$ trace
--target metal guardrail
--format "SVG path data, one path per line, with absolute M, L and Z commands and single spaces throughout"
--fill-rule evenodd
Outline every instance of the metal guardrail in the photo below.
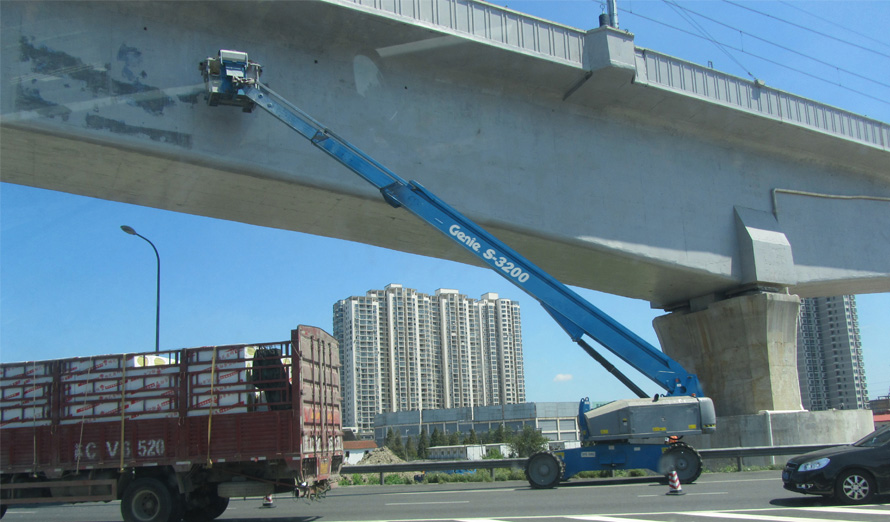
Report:
M 769 446 L 743 447 L 730 448 L 698 449 L 697 451 L 703 459 L 735 458 L 775 456 L 797 455 L 831 447 L 838 446 L 842 444 L 823 444 L 819 445 L 803 445 Z
M 346 465 L 341 467 L 340 474 L 344 475 L 372 473 L 380 473 L 380 483 L 384 484 L 384 474 L 390 473 L 448 471 L 489 469 L 493 478 L 495 469 L 508 468 L 525 468 L 527 458 L 507 458 L 509 459 L 461 460 L 451 460 L 445 461 L 429 460 L 413 461 L 405 463 L 392 464 Z M 821 449 L 837 446 L 840 444 L 823 444 L 821 445 L 800 445 L 747 447 L 704 449 L 697 450 L 703 460 L 724 459 L 736 459 L 738 471 L 742 470 L 742 459 L 750 457 L 763 457 L 797 455 Z
M 461 460 L 431 460 L 413 461 L 405 463 L 392 464 L 351 465 L 341 466 L 340 475 L 349 475 L 357 473 L 380 473 L 380 483 L 384 484 L 384 473 L 451 471 L 489 469 L 493 479 L 496 469 L 509 468 L 524 468 L 528 458 L 509 458 L 507 459 Z
M 798 445 L 776 446 L 764 446 L 748 447 L 726 448 L 704 449 L 697 450 L 703 460 L 714 459 L 736 459 L 736 466 L 738 471 L 743 471 L 742 458 L 751 457 L 794 456 L 822 449 L 842 445 L 840 444 L 824 444 L 820 445 Z

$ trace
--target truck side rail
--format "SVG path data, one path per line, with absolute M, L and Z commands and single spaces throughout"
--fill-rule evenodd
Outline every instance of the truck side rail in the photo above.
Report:
M 41 481 L 18 483 L 0 483 L 0 491 L 6 492 L 2 497 L 2 504 L 9 505 L 79 502 L 108 502 L 118 499 L 118 479 L 92 479 L 88 480 L 73 480 Z M 81 495 L 53 496 L 45 497 L 33 492 L 57 487 L 62 488 L 85 488 L 89 493 Z M 16 496 L 15 492 L 32 490 L 31 494 Z
M 0 468 L 5 473 L 37 473 L 46 468 L 69 471 L 103 468 L 119 469 L 149 465 L 188 466 L 238 460 L 266 460 L 285 457 L 289 466 L 308 465 L 309 458 L 325 456 L 324 475 L 336 467 L 327 454 L 342 451 L 339 404 L 339 379 L 336 346 L 318 346 L 306 352 L 295 329 L 292 341 L 203 347 L 148 353 L 117 354 L 0 364 L 0 438 Z M 317 475 L 315 468 L 305 475 Z

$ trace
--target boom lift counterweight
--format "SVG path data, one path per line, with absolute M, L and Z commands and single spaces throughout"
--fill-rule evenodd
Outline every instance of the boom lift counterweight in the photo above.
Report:
M 530 458 L 526 472 L 532 487 L 549 487 L 581 471 L 601 469 L 644 468 L 666 473 L 676 469 L 682 481 L 693 481 L 701 473 L 701 460 L 692 448 L 674 440 L 678 436 L 713 432 L 716 425 L 713 403 L 703 395 L 698 379 L 675 361 L 629 330 L 414 181 L 406 181 L 259 82 L 263 67 L 248 59 L 247 53 L 221 49 L 217 57 L 210 57 L 200 63 L 208 105 L 233 105 L 249 113 L 257 106 L 266 111 L 377 188 L 388 203 L 396 208 L 403 207 L 465 248 L 496 272 L 536 299 L 574 341 L 642 398 L 617 401 L 591 411 L 587 400 L 581 400 L 578 420 L 585 442 L 595 444 L 596 451 L 588 447 L 554 453 L 540 453 Z M 586 342 L 585 336 L 594 340 L 664 389 L 665 396 L 652 399 L 613 367 Z

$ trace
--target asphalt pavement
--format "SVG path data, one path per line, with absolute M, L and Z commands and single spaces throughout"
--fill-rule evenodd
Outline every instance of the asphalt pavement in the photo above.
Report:
M 276 496 L 272 508 L 264 507 L 261 499 L 232 499 L 229 508 L 218 520 L 232 522 L 563 522 L 575 520 L 606 522 L 714 522 L 718 519 L 759 522 L 820 522 L 824 521 L 885 522 L 890 519 L 890 498 L 882 498 L 878 504 L 850 507 L 818 497 L 800 495 L 783 490 L 779 471 L 704 474 L 695 484 L 680 484 L 681 495 L 668 494 L 672 488 L 662 480 L 645 479 L 591 480 L 572 480 L 550 490 L 532 490 L 526 482 L 462 483 L 388 486 L 355 486 L 334 488 L 322 501 L 311 502 L 283 495 Z M 119 502 L 89 504 L 11 507 L 3 522 L 120 522 Z

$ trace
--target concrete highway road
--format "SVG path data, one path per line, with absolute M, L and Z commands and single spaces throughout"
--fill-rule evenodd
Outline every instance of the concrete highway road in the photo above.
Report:
M 218 520 L 236 522 L 345 522 L 349 521 L 486 522 L 565 522 L 579 520 L 604 522 L 714 522 L 721 520 L 768 522 L 812 522 L 816 521 L 883 522 L 890 520 L 890 498 L 878 499 L 881 503 L 864 506 L 848 507 L 816 497 L 798 495 L 782 489 L 779 471 L 705 474 L 694 484 L 682 485 L 683 496 L 668 496 L 669 487 L 664 483 L 639 480 L 573 480 L 553 490 L 531 490 L 525 482 L 472 483 L 437 485 L 340 487 L 332 490 L 324 500 L 314 503 L 282 495 L 275 497 L 274 508 L 264 508 L 260 499 L 232 500 L 228 509 Z M 104 504 L 89 504 L 11 508 L 4 518 L 4 522 L 120 522 L 119 502 Z

